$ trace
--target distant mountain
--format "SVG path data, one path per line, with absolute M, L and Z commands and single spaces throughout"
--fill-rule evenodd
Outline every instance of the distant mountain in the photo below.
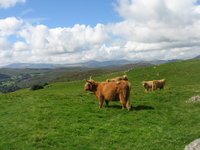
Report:
M 134 61 L 126 60 L 120 59 L 122 60 L 103 61 L 90 61 L 82 63 L 66 64 L 49 64 L 41 63 L 37 64 L 27 63 L 15 63 L 5 66 L 1 67 L 4 68 L 14 68 L 23 69 L 27 68 L 36 69 L 47 69 L 64 68 L 68 68 L 81 67 L 94 68 L 109 67 L 113 67 L 125 65 L 130 64 L 143 63 L 156 65 L 168 63 L 173 62 L 180 61 L 180 59 L 166 60 L 162 60 L 144 61 Z
M 163 64 L 167 63 L 169 61 L 165 60 L 154 60 L 150 61 L 144 61 L 144 62 L 156 65 Z
M 20 68 L 18 69 L 32 68 L 34 69 L 35 68 L 39 69 L 44 68 L 56 68 L 56 66 L 52 64 L 39 64 L 25 63 L 15 63 L 2 67 L 5 68 Z
M 83 63 L 79 64 L 82 66 L 92 68 L 106 67 L 109 66 L 107 67 L 115 66 L 119 66 L 132 63 L 132 61 L 124 60 L 113 60 L 111 61 L 102 61 L 104 62 L 96 61 L 90 61 Z
M 101 62 L 97 61 L 90 61 L 82 63 L 66 64 L 41 64 L 43 63 L 39 64 L 25 63 L 15 63 L 5 66 L 1 67 L 4 68 L 18 68 L 23 69 L 28 68 L 37 69 L 41 69 L 45 68 L 48 69 L 63 68 L 80 67 L 96 68 L 110 66 L 118 66 L 127 64 L 131 63 L 131 61 L 123 60 L 115 60 L 113 61 L 105 61 Z
M 169 63 L 173 62 L 182 61 L 182 59 L 174 59 L 166 61 Z
M 195 59 L 200 59 L 200 55 L 199 55 L 195 57 L 193 58 Z

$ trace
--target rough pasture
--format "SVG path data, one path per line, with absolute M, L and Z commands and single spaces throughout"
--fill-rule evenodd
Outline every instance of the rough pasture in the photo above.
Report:
M 35 91 L 30 91 L 27 89 L 21 90 L 13 93 L 0 95 L 0 149 L 6 150 L 15 149 L 44 149 L 48 150 L 63 149 L 69 149 L 73 150 L 80 149 L 97 150 L 102 149 L 139 150 L 137 149 L 148 150 L 182 150 L 189 143 L 199 138 L 200 128 L 199 114 L 200 103 L 186 103 L 186 101 L 193 96 L 200 94 L 200 79 L 199 81 L 200 72 L 199 68 L 200 64 L 200 60 L 187 60 L 189 61 L 178 62 L 170 64 L 166 64 L 154 67 L 135 69 L 127 73 L 132 86 L 131 95 L 131 102 L 133 106 L 133 110 L 129 111 L 126 110 L 122 111 L 119 102 L 112 102 L 109 109 L 98 109 L 98 102 L 93 94 L 84 91 L 83 88 L 85 81 L 65 82 L 56 83 L 48 86 L 41 90 Z M 167 80 L 164 90 L 158 90 L 154 92 L 145 93 L 141 83 L 143 81 L 149 81 L 155 79 L 159 79 L 166 78 Z M 123 75 L 120 73 L 116 74 L 102 76 L 94 79 L 96 81 L 104 81 L 109 78 Z

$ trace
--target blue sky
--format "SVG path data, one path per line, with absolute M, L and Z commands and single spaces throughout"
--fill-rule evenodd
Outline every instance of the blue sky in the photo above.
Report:
M 112 22 L 117 22 L 121 20 L 120 16 L 117 13 L 114 9 L 114 3 L 117 1 L 113 0 L 61 0 L 57 1 L 53 0 L 41 0 L 43 1 L 35 0 L 27 0 L 26 3 L 21 4 L 21 3 L 18 4 L 14 7 L 7 9 L 0 9 L 1 18 L 4 18 L 12 16 L 30 21 L 32 21 L 32 23 L 43 24 L 47 25 L 47 26 L 52 28 L 59 27 L 71 27 L 75 24 L 82 24 L 94 26 L 98 23 L 106 24 Z
M 93 60 L 102 61 L 125 59 L 134 61 L 139 60 L 151 60 L 160 59 L 164 60 L 175 59 L 188 59 L 200 55 L 200 4 L 199 0 L 117 0 L 61 0 L 57 1 L 53 0 L 0 0 L 0 66 L 6 65 L 12 63 L 53 63 L 60 64 L 85 62 Z

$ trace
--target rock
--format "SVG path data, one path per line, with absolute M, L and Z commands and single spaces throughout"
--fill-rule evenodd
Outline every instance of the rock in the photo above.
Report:
M 198 96 L 194 96 L 190 98 L 190 99 L 185 102 L 189 103 L 193 103 L 200 102 L 200 95 L 196 95 Z
M 200 150 L 200 139 L 198 139 L 194 141 L 190 143 L 190 144 L 186 146 L 184 150 Z

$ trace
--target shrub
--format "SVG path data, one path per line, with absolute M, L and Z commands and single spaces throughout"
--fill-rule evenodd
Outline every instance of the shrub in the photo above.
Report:
M 45 87 L 41 85 L 33 85 L 33 87 L 32 85 L 30 89 L 31 91 L 36 90 L 43 89 Z
M 47 86 L 48 84 L 49 83 L 44 83 L 43 87 L 44 86 Z

